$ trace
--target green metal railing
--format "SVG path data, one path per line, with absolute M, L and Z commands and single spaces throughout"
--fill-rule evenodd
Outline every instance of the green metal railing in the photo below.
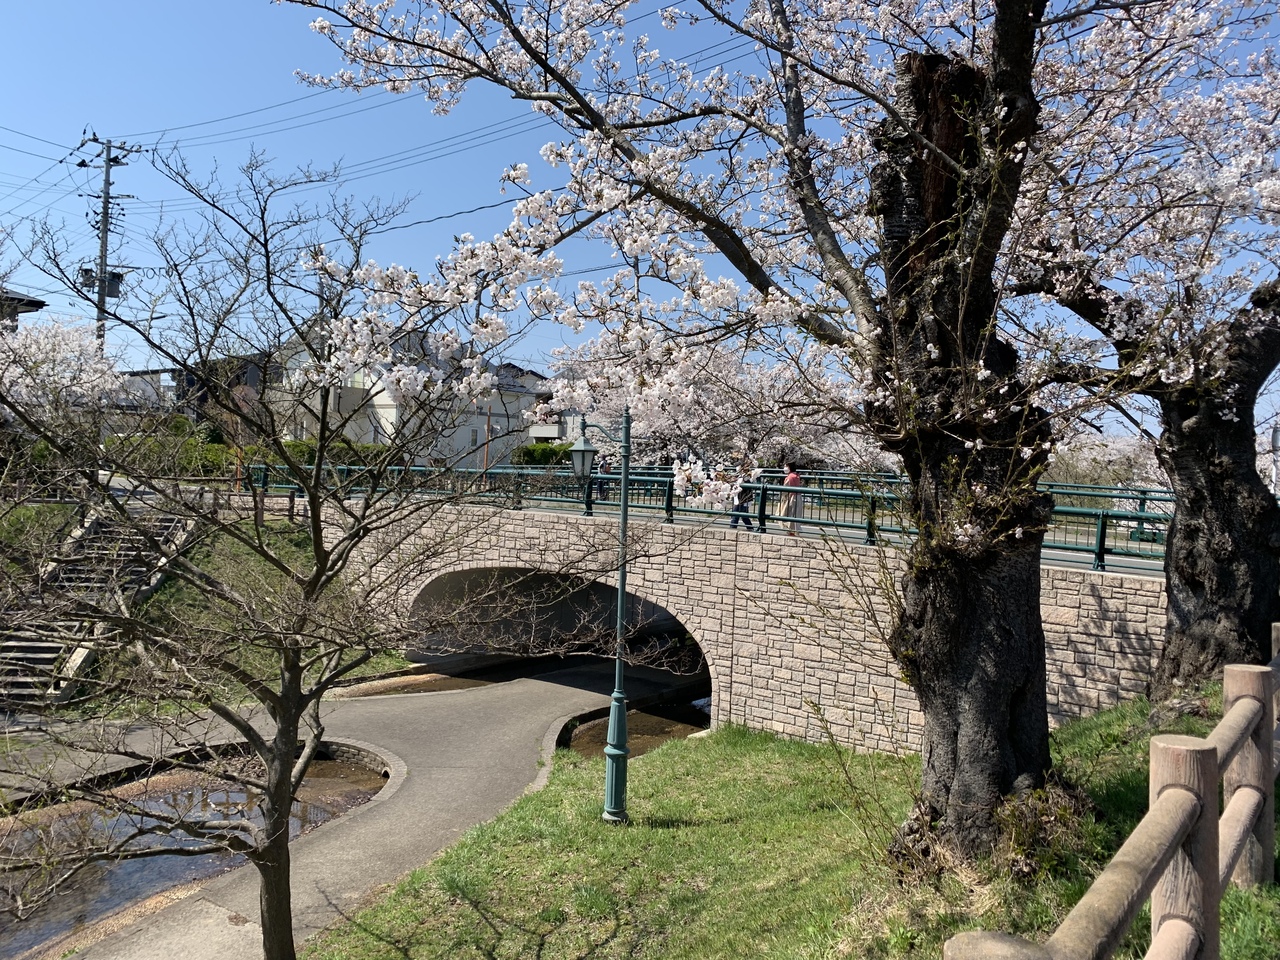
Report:
M 348 497 L 388 492 L 461 497 L 510 509 L 529 507 L 596 514 L 616 511 L 620 477 L 617 473 L 594 473 L 588 482 L 575 477 L 567 467 L 520 467 L 505 465 L 478 470 L 407 467 L 376 468 L 350 465 L 327 465 L 319 471 L 326 485 Z M 819 472 L 806 474 L 806 487 L 783 488 L 780 473 L 767 471 L 745 487 L 754 493 L 747 517 L 763 531 L 796 521 L 804 529 L 824 530 L 870 543 L 908 539 L 916 532 L 902 524 L 901 500 L 907 494 L 907 479 L 893 474 Z M 1175 499 L 1168 490 L 1049 483 L 1041 487 L 1056 498 L 1051 522 L 1044 539 L 1044 548 L 1091 555 L 1094 569 L 1104 570 L 1113 559 L 1161 560 Z M 690 506 L 677 496 L 671 469 L 661 467 L 634 467 L 629 479 L 628 510 L 660 517 L 665 521 L 731 519 L 728 510 Z M 299 479 L 287 466 L 257 464 L 247 467 L 245 482 L 252 488 L 277 493 L 301 492 Z M 796 519 L 782 514 L 782 496 L 796 492 L 803 500 L 802 516 Z

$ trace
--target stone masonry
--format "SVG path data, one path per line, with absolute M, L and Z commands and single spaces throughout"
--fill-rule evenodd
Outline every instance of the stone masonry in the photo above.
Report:
M 825 726 L 837 740 L 858 748 L 900 753 L 918 748 L 922 714 L 880 637 L 890 620 L 898 560 L 893 551 L 853 542 L 730 531 L 725 520 L 698 527 L 643 521 L 632 523 L 627 593 L 656 604 L 675 616 L 701 647 L 712 673 L 712 724 L 732 722 L 806 740 L 823 740 Z M 436 577 L 461 570 L 521 568 L 615 583 L 617 515 L 588 518 L 548 512 L 447 507 L 410 529 L 392 530 L 365 545 L 362 565 L 392 611 L 413 618 L 416 600 Z M 1045 568 L 1042 581 L 1042 607 L 1047 640 L 1048 706 L 1054 722 L 1082 715 L 1144 693 L 1158 655 L 1164 615 L 1163 580 L 1120 574 Z

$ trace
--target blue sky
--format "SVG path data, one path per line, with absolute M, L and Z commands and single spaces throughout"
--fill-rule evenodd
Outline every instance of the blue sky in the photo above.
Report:
M 276 169 L 343 164 L 348 193 L 360 198 L 414 197 L 403 222 L 434 220 L 385 235 L 372 252 L 376 259 L 423 268 L 446 252 L 455 233 L 491 236 L 509 220 L 505 206 L 454 217 L 452 213 L 503 202 L 497 181 L 504 168 L 521 160 L 537 166 L 536 148 L 556 136 L 556 129 L 507 97 L 477 88 L 450 117 L 437 117 L 419 96 L 317 90 L 300 84 L 293 71 L 329 72 L 340 66 L 335 50 L 308 29 L 307 11 L 258 0 L 195 3 L 188 0 L 59 0 L 54 4 L 8 4 L 5 11 L 6 54 L 0 61 L 0 86 L 5 92 L 0 118 L 0 222 L 21 234 L 27 224 L 48 215 L 88 263 L 96 260 L 97 234 L 86 218 L 101 187 L 101 172 L 74 166 L 78 159 L 94 160 L 97 146 L 75 150 L 84 135 L 142 146 L 177 144 L 196 171 L 239 166 L 255 146 L 273 159 Z M 120 231 L 113 235 L 110 263 L 148 266 L 146 234 L 162 217 L 181 217 L 184 206 L 176 188 L 137 156 L 113 174 L 113 194 L 131 194 Z M 69 296 L 32 267 L 19 263 L 6 284 L 49 301 L 48 314 L 80 315 Z M 561 330 L 548 329 L 514 347 L 514 357 L 544 368 L 546 352 L 562 340 Z M 566 259 L 569 270 L 606 264 L 607 257 L 587 251 L 581 264 Z

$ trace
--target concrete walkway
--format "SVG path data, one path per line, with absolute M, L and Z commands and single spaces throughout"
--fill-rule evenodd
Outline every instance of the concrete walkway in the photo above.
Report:
M 423 864 L 473 826 L 496 816 L 535 782 L 553 750 L 557 732 L 568 718 L 607 705 L 612 685 L 612 664 L 590 663 L 549 674 L 460 691 L 382 696 L 333 702 L 325 708 L 326 737 L 357 741 L 393 760 L 389 784 L 370 802 L 298 839 L 292 846 L 294 935 L 299 943 L 342 917 L 351 915 L 375 892 Z M 247 960 L 261 957 L 257 872 L 247 865 L 207 883 L 198 892 L 76 953 L 76 957 L 97 960 Z M 638 701 L 670 686 L 671 676 L 641 668 L 628 670 L 628 698 Z

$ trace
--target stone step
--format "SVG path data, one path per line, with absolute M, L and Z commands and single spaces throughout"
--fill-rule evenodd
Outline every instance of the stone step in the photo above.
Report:
M 10 634 L 0 638 L 0 657 L 6 654 L 33 653 L 43 653 L 47 650 L 61 650 L 67 641 L 46 636 L 26 636 Z
M 5 651 L 0 651 L 0 673 L 18 673 L 26 671 L 47 672 L 53 671 L 64 655 L 64 650 L 60 648 L 54 651 L 46 653 L 33 653 L 27 652 L 16 654 Z
M 154 545 L 172 543 L 186 528 L 186 522 L 165 517 L 139 517 L 136 526 L 106 521 L 84 537 L 67 545 L 77 552 L 57 560 L 46 581 L 52 587 L 88 598 L 118 587 L 137 587 L 146 584 L 158 570 L 161 562 Z M 45 625 L 0 632 L 0 711 L 7 704 L 27 704 L 51 701 L 68 682 L 57 675 L 68 655 L 91 635 L 91 626 L 74 620 L 60 620 Z
M 31 701 L 41 699 L 45 696 L 47 686 L 42 680 L 14 677 L 5 677 L 0 684 L 0 704 L 5 700 L 18 700 Z
M 53 572 L 53 576 L 72 577 L 78 577 L 82 579 L 110 580 L 117 579 L 121 576 L 147 576 L 152 572 L 152 567 L 136 564 L 120 565 L 108 563 L 89 565 L 78 561 L 58 566 Z

